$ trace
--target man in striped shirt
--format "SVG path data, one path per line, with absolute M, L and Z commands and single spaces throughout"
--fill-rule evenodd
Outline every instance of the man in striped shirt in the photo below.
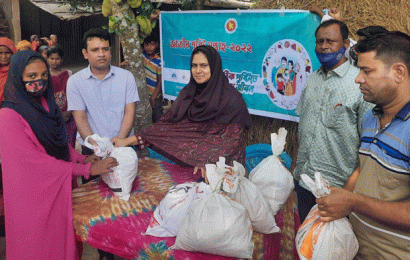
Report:
M 360 167 L 348 180 L 346 187 L 352 187 L 354 192 L 339 188 L 332 188 L 330 195 L 317 200 L 321 218 L 325 222 L 332 221 L 350 214 L 350 220 L 359 242 L 359 251 L 355 259 L 410 259 L 410 138 L 410 37 L 404 33 L 396 32 L 390 32 L 361 40 L 357 45 L 359 74 L 356 79 L 365 100 L 372 103 L 377 104 L 375 108 L 364 115 L 363 122 L 361 144 L 359 151 Z

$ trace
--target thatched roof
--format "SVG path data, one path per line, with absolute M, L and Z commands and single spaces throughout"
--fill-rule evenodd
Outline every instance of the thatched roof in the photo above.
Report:
M 410 0 L 342 0 L 344 1 L 331 0 L 258 0 L 253 8 L 258 9 L 278 9 L 283 6 L 287 9 L 297 9 L 308 10 L 311 5 L 316 4 L 324 9 L 337 8 L 341 11 L 342 19 L 348 26 L 353 38 L 357 38 L 355 32 L 359 29 L 371 25 L 379 25 L 384 27 L 389 30 L 398 30 L 410 34 Z
M 70 20 L 78 18 L 82 16 L 87 16 L 101 13 L 101 5 L 95 6 L 95 11 L 90 8 L 80 8 L 75 13 L 71 8 L 70 4 L 66 3 L 69 1 L 59 0 L 29 0 L 38 7 L 56 16 L 62 20 Z M 252 7 L 254 3 L 254 0 L 210 0 L 205 3 L 206 7 L 207 6 L 222 8 L 236 8 L 247 9 Z M 169 4 L 181 4 L 181 0 L 150 0 L 153 2 L 159 2 Z
M 87 16 L 101 13 L 101 6 L 96 6 L 96 7 L 95 11 L 90 8 L 80 8 L 75 12 L 71 9 L 71 5 L 65 2 L 58 1 L 44 0 L 30 0 L 31 2 L 39 8 L 45 11 L 58 17 L 59 19 L 64 20 L 72 20 L 83 16 Z
M 255 1 L 253 0 L 210 0 L 206 2 L 205 1 L 205 6 L 209 6 L 221 8 L 240 8 L 244 9 L 245 8 L 250 8 L 254 5 Z M 181 4 L 181 0 L 151 0 L 151 2 L 158 2 L 170 4 Z

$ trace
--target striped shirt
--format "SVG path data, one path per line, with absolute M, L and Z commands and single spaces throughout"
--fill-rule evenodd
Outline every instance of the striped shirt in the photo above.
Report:
M 144 59 L 144 65 L 146 76 L 147 86 L 149 95 L 152 96 L 157 86 L 157 76 L 162 74 L 161 73 L 161 60 L 159 56 L 157 54 L 150 60 L 148 55 L 144 52 L 143 51 Z
M 379 118 L 382 112 L 379 107 L 375 107 L 372 111 L 365 114 L 363 121 L 363 131 L 361 139 L 361 146 L 359 150 L 360 164 L 360 174 L 355 189 L 355 193 L 384 201 L 397 202 L 410 202 L 410 158 L 409 156 L 410 146 L 410 101 L 397 114 L 393 120 L 379 131 Z M 352 213 L 350 219 L 354 230 L 359 241 L 359 252 L 356 259 L 410 259 L 410 253 L 409 249 L 410 241 L 410 231 L 403 231 L 394 229 L 386 226 L 363 215 L 356 213 Z

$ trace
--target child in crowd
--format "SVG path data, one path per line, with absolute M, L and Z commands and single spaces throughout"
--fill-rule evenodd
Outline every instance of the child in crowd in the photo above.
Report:
M 161 69 L 161 60 L 158 54 L 156 53 L 158 46 L 159 41 L 156 35 L 153 33 L 144 39 L 143 46 L 144 64 L 146 75 L 147 84 L 148 92 L 150 97 L 150 101 L 153 111 L 152 115 L 152 119 L 153 123 L 157 122 L 161 118 L 163 114 L 162 99 L 162 92 Z
M 49 47 L 46 45 L 42 45 L 38 48 L 38 52 L 43 56 L 46 61 L 48 57 L 47 55 L 47 52 Z
M 65 122 L 67 135 L 68 135 L 68 144 L 74 148 L 75 146 L 77 128 L 74 119 L 72 115 L 72 111 L 67 111 L 67 101 L 66 90 L 68 78 L 73 74 L 70 70 L 63 70 L 62 67 L 64 52 L 58 45 L 48 48 L 47 53 L 47 61 L 49 65 L 50 71 L 51 76 L 54 88 L 54 92 L 55 100 L 62 113 Z
M 39 47 L 41 44 L 40 37 L 37 35 L 33 35 L 30 37 L 30 41 L 32 45 L 32 48 L 30 48 L 34 51 L 37 51 Z
M 58 45 L 58 39 L 57 35 L 53 34 L 51 34 L 48 41 L 48 45 L 51 47 L 57 45 Z

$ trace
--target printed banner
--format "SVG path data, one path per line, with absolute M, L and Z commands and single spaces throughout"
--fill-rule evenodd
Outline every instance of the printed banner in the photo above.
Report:
M 314 33 L 320 22 L 319 17 L 306 11 L 284 10 L 238 10 L 236 11 L 205 11 L 175 12 L 161 12 L 160 22 L 163 90 L 165 98 L 174 100 L 180 91 L 188 82 L 190 78 L 190 58 L 192 50 L 199 45 L 210 45 L 217 49 L 222 59 L 223 69 L 230 82 L 243 96 L 247 104 L 250 113 L 258 115 L 295 121 L 299 120 L 294 111 L 300 98 L 307 76 L 321 66 L 315 55 L 315 40 Z

